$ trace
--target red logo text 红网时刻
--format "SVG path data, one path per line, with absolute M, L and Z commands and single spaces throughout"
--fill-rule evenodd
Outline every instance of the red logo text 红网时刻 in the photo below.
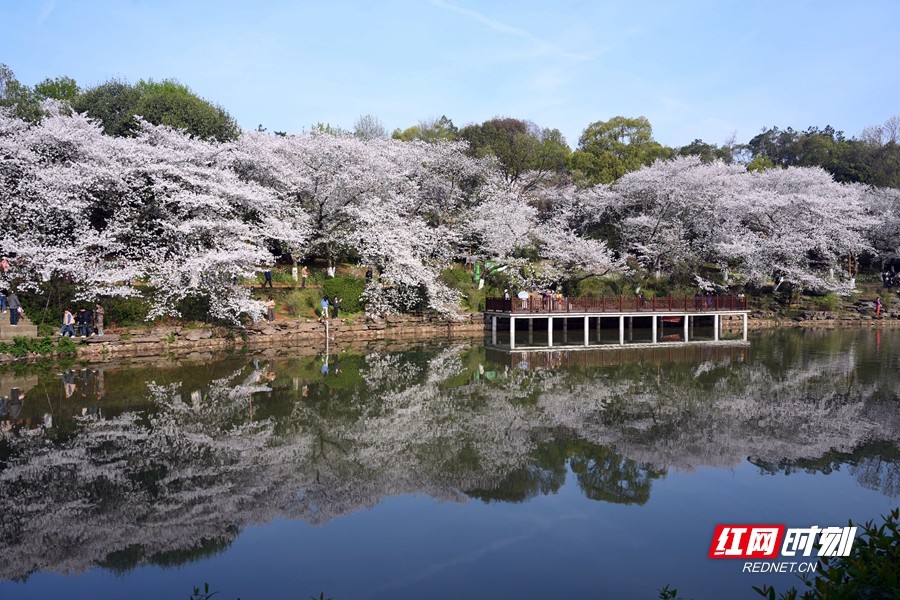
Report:
M 788 528 L 784 525 L 738 524 L 721 524 L 716 527 L 708 554 L 709 558 L 762 559 L 773 559 L 781 557 L 818 557 L 845 556 L 849 555 L 857 530 L 856 526 L 823 528 L 816 526 L 801 528 Z

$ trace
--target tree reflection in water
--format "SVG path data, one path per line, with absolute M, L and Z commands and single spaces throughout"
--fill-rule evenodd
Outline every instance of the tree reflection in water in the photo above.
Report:
M 284 517 L 319 523 L 373 506 L 388 496 L 415 493 L 450 501 L 520 502 L 561 489 L 570 470 L 584 495 L 593 500 L 638 505 L 648 502 L 654 482 L 673 470 L 734 466 L 748 460 L 765 472 L 849 470 L 861 485 L 897 497 L 900 374 L 882 365 L 896 364 L 900 350 L 883 338 L 877 361 L 867 332 L 843 332 L 817 336 L 778 333 L 761 337 L 749 347 L 659 360 L 641 349 L 625 352 L 619 362 L 605 356 L 593 367 L 587 354 L 570 364 L 556 356 L 552 366 L 519 368 L 520 360 L 487 360 L 484 348 L 465 345 L 412 347 L 388 352 L 361 348 L 327 356 L 329 371 L 323 374 L 324 356 L 214 361 L 173 367 L 132 369 L 105 366 L 102 386 L 83 384 L 84 397 L 67 395 L 58 375 L 42 373 L 33 388 L 46 395 L 47 404 L 35 403 L 36 391 L 28 393 L 23 418 L 37 424 L 49 405 L 54 417 L 51 427 L 26 426 L 26 420 L 4 429 L 0 449 L 0 578 L 24 578 L 36 570 L 75 574 L 97 566 L 120 572 L 142 564 L 173 565 L 221 552 L 246 525 Z M 78 402 L 99 410 L 84 412 Z

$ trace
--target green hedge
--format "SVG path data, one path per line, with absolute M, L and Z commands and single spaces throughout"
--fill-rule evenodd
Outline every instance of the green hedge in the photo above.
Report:
M 340 312 L 355 313 L 363 311 L 363 306 L 360 301 L 360 297 L 365 288 L 366 283 L 365 278 L 345 276 L 330 278 L 325 280 L 323 287 L 323 292 L 330 300 L 337 296 L 341 301 Z
M 103 306 L 105 315 L 104 320 L 104 325 L 108 326 L 112 324 L 119 326 L 130 326 L 134 325 L 145 324 L 150 305 L 148 301 L 142 298 L 136 297 L 128 298 L 113 297 L 102 300 L 101 305 Z

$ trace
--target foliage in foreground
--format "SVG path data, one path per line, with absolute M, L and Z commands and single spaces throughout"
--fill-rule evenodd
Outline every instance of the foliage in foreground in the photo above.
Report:
M 883 517 L 884 522 L 878 527 L 871 520 L 863 525 L 863 532 L 855 541 L 849 557 L 822 557 L 819 561 L 818 576 L 811 578 L 805 577 L 802 582 L 808 589 L 801 592 L 794 587 L 778 595 L 774 587 L 753 588 L 762 596 L 770 600 L 840 600 L 900 598 L 900 507 Z

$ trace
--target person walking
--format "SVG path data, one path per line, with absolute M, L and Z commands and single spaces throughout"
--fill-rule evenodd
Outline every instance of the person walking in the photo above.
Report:
M 97 336 L 103 336 L 105 311 L 100 304 L 96 304 L 94 311 L 94 324 Z
M 16 291 L 11 291 L 8 297 L 8 303 L 10 326 L 17 326 L 20 314 L 23 311 L 19 300 L 15 292 Z
M 89 308 L 84 308 L 83 327 L 83 336 L 85 337 L 94 336 L 93 327 L 93 311 Z
M 0 288 L 0 312 L 6 312 L 7 308 L 7 300 L 6 291 Z
M 305 288 L 306 286 L 307 281 L 309 273 L 308 268 L 305 264 L 301 270 L 301 288 Z
M 882 308 L 882 302 L 880 296 L 876 298 L 875 305 L 875 316 L 880 316 Z
M 75 316 L 76 318 L 76 328 L 78 333 L 78 337 L 85 337 L 84 331 L 85 329 L 85 308 L 80 308 Z
M 264 280 L 263 289 L 267 286 L 271 289 L 273 285 L 272 273 L 270 269 L 266 269 L 264 272 Z
M 333 312 L 332 313 L 332 319 L 338 318 L 339 308 L 340 310 L 341 303 L 340 299 L 336 296 L 335 296 L 332 301 Z
M 75 332 L 74 326 L 75 322 L 75 317 L 69 308 L 66 308 L 62 320 L 61 337 L 75 337 Z
M 321 301 L 322 316 L 325 320 L 329 318 L 329 300 L 327 296 L 324 296 Z
M 269 296 L 266 303 L 267 315 L 267 320 L 271 322 L 275 320 L 275 308 L 276 304 L 272 296 Z

